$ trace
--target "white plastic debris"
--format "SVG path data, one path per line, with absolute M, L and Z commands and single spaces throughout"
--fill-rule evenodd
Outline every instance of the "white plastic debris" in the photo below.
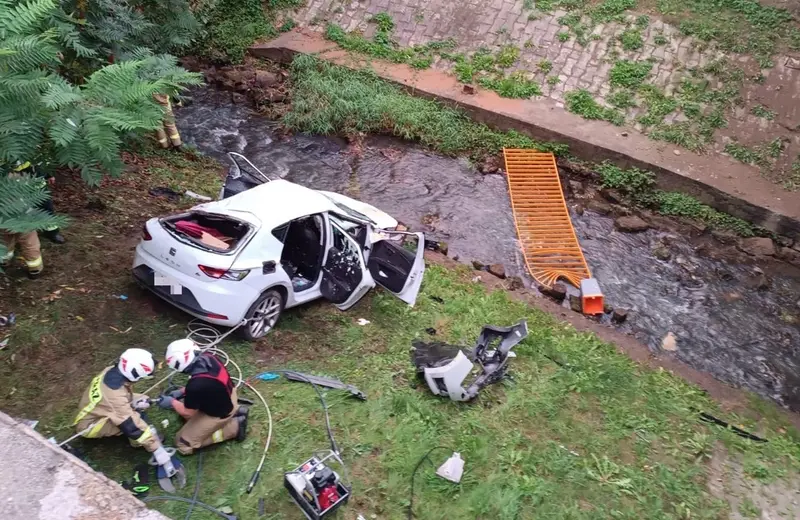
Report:
M 443 464 L 437 469 L 436 474 L 445 479 L 455 483 L 459 483 L 463 474 L 464 460 L 460 457 L 460 453 L 454 452 L 452 456 Z
M 212 200 L 212 197 L 205 196 L 197 193 L 190 190 L 186 190 L 184 194 L 185 196 L 198 200 L 206 202 Z
M 367 325 L 371 323 L 370 321 L 363 318 L 359 318 L 357 321 L 358 325 L 363 326 Z

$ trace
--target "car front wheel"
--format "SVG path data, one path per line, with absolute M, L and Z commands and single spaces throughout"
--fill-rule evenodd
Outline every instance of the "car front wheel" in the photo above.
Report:
M 241 327 L 242 332 L 245 338 L 252 341 L 263 337 L 276 325 L 284 307 L 284 299 L 282 295 L 278 290 L 270 289 L 260 296 L 252 305 L 245 316 L 247 323 Z

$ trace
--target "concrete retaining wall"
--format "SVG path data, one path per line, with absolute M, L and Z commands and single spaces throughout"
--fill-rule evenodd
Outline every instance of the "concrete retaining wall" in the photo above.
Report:
M 25 425 L 0 412 L 0 516 L 1 520 L 169 520 L 157 511 L 148 510 L 145 505 L 116 483 L 91 469 L 88 465 L 59 448 Z

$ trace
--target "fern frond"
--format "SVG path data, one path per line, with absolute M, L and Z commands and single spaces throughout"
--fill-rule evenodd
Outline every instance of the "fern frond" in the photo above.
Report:
M 0 10 L 0 34 L 7 33 L 19 35 L 30 33 L 45 20 L 56 7 L 56 0 L 30 0 L 24 3 L 18 3 L 12 7 Z

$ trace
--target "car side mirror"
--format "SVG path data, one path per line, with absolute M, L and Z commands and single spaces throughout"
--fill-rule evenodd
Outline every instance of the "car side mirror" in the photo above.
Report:
M 270 274 L 274 273 L 276 269 L 276 265 L 275 261 L 264 261 L 262 264 L 262 274 Z

